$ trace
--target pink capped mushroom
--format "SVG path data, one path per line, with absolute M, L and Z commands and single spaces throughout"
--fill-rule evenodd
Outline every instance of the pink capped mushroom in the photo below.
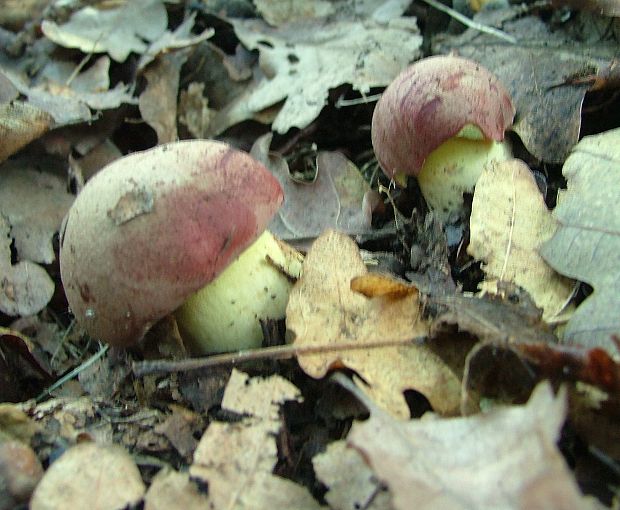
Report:
M 69 304 L 79 325 L 93 337 L 115 346 L 128 346 L 140 340 L 155 322 L 179 308 L 198 291 L 214 280 L 253 243 L 259 238 L 283 201 L 283 194 L 278 182 L 265 167 L 247 154 L 215 141 L 193 140 L 167 144 L 122 158 L 108 165 L 89 181 L 75 201 L 67 216 L 61 242 L 60 263 L 62 279 Z M 232 350 L 220 345 L 199 347 L 197 351 Z M 263 253 L 258 255 L 260 263 L 267 264 Z M 253 317 L 256 328 L 260 328 L 257 317 Z
M 407 175 L 417 176 L 424 194 L 431 207 L 446 212 L 468 187 L 472 188 L 484 165 L 492 159 L 502 160 L 512 157 L 509 145 L 502 143 L 507 128 L 512 124 L 515 112 L 510 96 L 497 77 L 476 62 L 455 56 L 434 56 L 418 61 L 406 69 L 386 88 L 374 111 L 371 134 L 373 147 L 380 166 L 387 176 L 402 184 Z M 448 188 L 454 189 L 451 197 L 437 200 L 435 195 L 445 193 Z M 449 180 L 455 176 L 463 181 L 455 184 Z

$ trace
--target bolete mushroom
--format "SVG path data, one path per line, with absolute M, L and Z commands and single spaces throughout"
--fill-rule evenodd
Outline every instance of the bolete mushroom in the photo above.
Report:
M 493 74 L 476 62 L 455 56 L 434 56 L 417 61 L 401 73 L 385 90 L 374 111 L 371 134 L 373 147 L 380 165 L 387 176 L 402 184 L 407 175 L 417 176 L 422 191 L 430 206 L 445 220 L 453 207 L 458 208 L 464 191 L 471 191 L 486 162 L 493 159 L 502 160 L 511 158 L 511 151 L 504 139 L 505 131 L 513 121 L 515 110 L 508 92 Z
M 278 182 L 265 167 L 247 154 L 215 141 L 193 140 L 171 143 L 124 157 L 105 167 L 88 182 L 76 199 L 67 216 L 61 240 L 60 268 L 67 299 L 78 323 L 92 336 L 115 346 L 128 346 L 140 340 L 155 322 L 179 308 L 188 298 L 214 280 L 261 235 L 283 201 L 283 192 Z M 287 300 L 280 295 L 292 285 L 266 258 L 281 259 L 281 245 L 264 233 L 258 247 L 252 248 L 251 263 L 270 267 L 272 271 L 258 283 L 269 306 L 260 305 L 251 312 L 254 329 L 260 333 L 259 314 L 264 308 L 274 319 L 283 316 Z M 218 307 L 217 318 L 226 322 L 217 331 L 216 337 L 195 327 L 196 322 L 205 325 L 202 319 L 192 320 L 191 310 L 200 312 L 195 301 L 180 313 L 181 330 L 188 331 L 189 341 L 201 353 L 256 346 L 256 335 L 249 339 L 242 330 L 230 332 L 230 319 L 222 318 L 222 309 Z M 237 267 L 237 280 L 225 284 L 233 287 L 240 299 L 258 300 L 261 296 L 243 289 L 242 282 L 256 276 L 253 268 L 241 270 Z M 238 342 L 228 345 L 226 340 L 236 336 Z M 239 315 L 238 307 L 232 314 Z M 222 299 L 230 300 L 230 294 Z

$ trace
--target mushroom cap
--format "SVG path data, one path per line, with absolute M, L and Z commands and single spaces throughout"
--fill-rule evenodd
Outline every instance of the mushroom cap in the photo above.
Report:
M 417 176 L 428 155 L 445 141 L 456 135 L 467 125 L 477 126 L 485 137 L 497 141 L 503 140 L 505 131 L 513 121 L 515 110 L 508 92 L 493 74 L 476 62 L 455 56 L 435 56 L 420 60 L 406 69 L 386 88 L 373 113 L 371 134 L 373 147 L 377 158 L 385 174 L 392 179 L 397 172 Z
M 116 346 L 127 346 L 139 340 L 154 323 L 180 306 L 188 296 L 205 286 L 261 234 L 283 201 L 283 192 L 278 182 L 266 168 L 247 154 L 216 141 L 192 140 L 170 143 L 124 157 L 110 164 L 93 177 L 79 194 L 66 217 L 60 252 L 61 277 L 69 304 L 79 324 L 92 336 Z

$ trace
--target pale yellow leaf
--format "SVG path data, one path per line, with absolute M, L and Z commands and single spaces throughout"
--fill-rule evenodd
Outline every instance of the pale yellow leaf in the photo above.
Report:
M 525 289 L 531 296 L 538 307 L 542 309 L 544 320 L 552 319 L 564 309 L 573 291 L 574 283 L 554 271 L 539 254 L 538 248 L 556 232 L 557 224 L 546 206 L 531 171 L 521 160 L 512 160 L 488 165 L 479 178 L 474 195 L 470 223 L 471 238 L 468 253 L 478 260 L 484 261 L 483 269 L 488 279 L 481 285 L 484 290 L 493 289 L 495 280 L 511 282 Z

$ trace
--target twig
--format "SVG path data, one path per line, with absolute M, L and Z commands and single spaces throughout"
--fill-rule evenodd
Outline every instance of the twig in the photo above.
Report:
M 382 94 L 377 94 L 368 96 L 364 95 L 362 97 L 353 99 L 343 99 L 341 95 L 335 103 L 335 108 L 339 109 L 339 108 L 358 105 L 361 104 L 366 104 L 372 102 L 378 101 Z
M 132 367 L 134 375 L 138 377 L 150 374 L 195 370 L 225 365 L 235 365 L 247 362 L 269 359 L 274 360 L 290 359 L 300 355 L 307 355 L 331 352 L 382 348 L 408 345 L 414 343 L 420 343 L 426 340 L 425 336 L 402 340 L 382 341 L 355 343 L 346 343 L 334 345 L 321 345 L 300 347 L 292 345 L 279 346 L 221 354 L 205 357 L 174 361 L 168 360 L 160 360 L 133 362 Z
M 469 28 L 491 35 L 513 44 L 517 44 L 517 39 L 503 31 L 474 21 L 455 10 L 442 4 L 435 0 L 422 0 L 432 7 L 449 15 Z
M 81 372 L 89 367 L 105 355 L 109 348 L 109 346 L 105 345 L 94 355 L 84 362 L 66 374 L 58 380 L 36 397 L 36 401 L 39 402 L 51 394 L 51 392 L 58 388 L 66 382 L 76 376 Z

